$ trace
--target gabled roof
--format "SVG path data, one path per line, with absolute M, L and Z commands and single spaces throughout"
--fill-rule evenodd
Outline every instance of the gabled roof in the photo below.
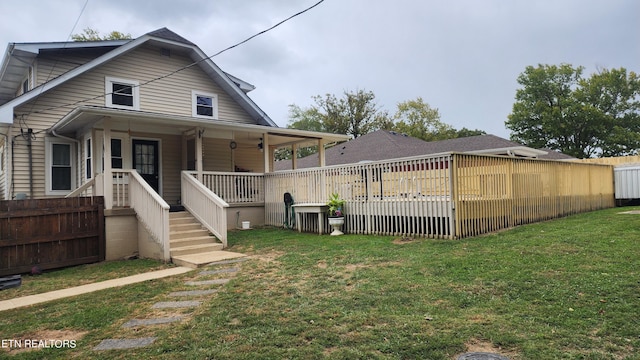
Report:
M 102 49 L 104 53 L 112 50 L 132 40 L 110 40 L 108 41 L 67 42 L 27 43 L 12 43 L 8 44 L 0 70 L 0 105 L 6 103 L 14 98 L 16 91 L 25 79 L 28 73 L 29 68 L 34 62 L 36 58 L 41 52 L 58 50 L 91 49 Z
M 425 141 L 392 131 L 378 130 L 327 149 L 325 153 L 325 162 L 327 166 L 334 165 L 391 159 L 423 155 L 451 152 L 518 156 L 544 158 L 548 155 L 548 151 L 530 148 L 494 135 L 484 135 L 430 142 Z M 315 167 L 318 163 L 318 153 L 297 160 L 297 168 Z M 284 170 L 291 169 L 291 161 L 278 161 L 275 165 L 275 170 Z
M 188 40 L 177 34 L 165 27 L 162 28 L 151 32 L 150 31 L 147 35 L 156 37 L 177 42 L 192 46 L 196 46 L 196 45 Z
M 133 40 L 99 41 L 87 42 L 39 43 L 9 44 L 0 71 L 0 124 L 9 124 L 13 122 L 13 109 L 43 93 L 52 89 L 88 71 L 130 51 L 146 43 L 154 44 L 171 49 L 177 49 L 187 52 L 191 59 L 206 73 L 248 113 L 252 116 L 258 125 L 277 127 L 276 123 L 245 94 L 254 86 L 224 73 L 199 47 L 177 34 L 166 28 L 161 28 Z M 113 47 L 109 51 L 85 64 L 81 65 L 14 99 L 2 99 L 3 84 L 7 84 L 10 89 L 13 85 L 11 92 L 11 97 L 22 80 L 30 63 L 42 49 L 93 48 L 102 46 Z M 17 81 L 19 72 L 23 72 Z

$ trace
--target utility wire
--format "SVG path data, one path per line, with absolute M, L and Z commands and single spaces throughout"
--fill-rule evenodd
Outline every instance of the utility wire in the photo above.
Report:
M 27 121 L 23 118 L 33 113 L 38 113 L 33 111 L 34 106 L 35 107 L 37 103 L 39 98 L 43 92 L 44 86 L 41 86 L 38 94 L 32 103 L 30 109 L 30 111 L 26 114 L 21 115 L 20 120 L 20 125 L 21 131 L 23 123 L 28 129 Z M 72 36 L 78 23 L 88 4 L 89 0 L 86 0 L 80 12 L 77 17 L 71 30 L 63 47 L 63 49 L 66 48 L 68 41 Z M 51 77 L 55 68 L 59 61 L 57 58 L 51 68 L 47 77 L 43 84 L 47 83 Z
M 193 63 L 187 65 L 169 73 L 147 81 L 135 86 L 141 87 L 165 78 L 169 77 L 194 66 L 204 61 L 208 60 L 245 43 L 260 35 L 272 30 L 290 20 L 305 13 L 323 3 L 326 0 L 321 0 L 309 7 L 292 15 L 270 27 L 255 34 L 212 55 L 203 58 Z M 102 98 L 114 94 L 119 94 L 116 92 L 111 92 L 79 100 L 75 102 L 56 106 L 36 111 L 32 111 L 24 115 L 25 116 L 36 114 L 48 111 L 75 105 L 78 105 L 85 102 Z

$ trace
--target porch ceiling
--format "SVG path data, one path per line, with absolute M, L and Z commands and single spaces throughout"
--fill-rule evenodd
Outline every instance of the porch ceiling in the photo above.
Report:
M 209 132 L 214 133 L 222 131 L 233 134 L 243 134 L 249 139 L 258 139 L 267 135 L 269 145 L 279 147 L 294 144 L 304 145 L 309 144 L 317 144 L 318 139 L 326 143 L 348 141 L 350 136 L 344 135 L 265 126 L 264 125 L 244 124 L 230 121 L 201 119 L 192 117 L 166 114 L 86 106 L 82 106 L 73 110 L 51 128 L 52 132 L 69 136 L 76 136 L 77 132 L 100 125 L 106 119 L 111 119 L 115 122 L 125 121 L 132 126 L 139 127 L 145 131 L 154 130 L 160 132 L 180 134 L 198 128 L 205 130 L 205 138 Z

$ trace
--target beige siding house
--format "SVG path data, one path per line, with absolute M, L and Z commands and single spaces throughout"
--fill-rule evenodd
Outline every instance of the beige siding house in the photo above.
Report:
M 273 153 L 278 147 L 328 143 L 347 140 L 346 136 L 279 128 L 246 94 L 255 88 L 250 84 L 224 72 L 193 43 L 163 27 L 133 40 L 47 43 L 9 43 L 0 68 L 0 200 L 88 195 L 104 195 L 108 214 L 128 213 L 136 218 L 138 229 L 150 238 L 152 245 L 125 246 L 125 251 L 112 253 L 112 258 L 145 249 L 150 254 L 167 260 L 172 257 L 169 245 L 169 210 L 185 208 L 212 233 L 226 243 L 226 208 L 232 206 L 211 193 L 193 195 L 203 189 L 201 182 L 207 172 L 270 172 L 273 168 Z M 236 181 L 237 193 L 257 192 Z M 220 209 L 224 215 L 224 227 L 221 216 L 214 220 L 206 218 Z

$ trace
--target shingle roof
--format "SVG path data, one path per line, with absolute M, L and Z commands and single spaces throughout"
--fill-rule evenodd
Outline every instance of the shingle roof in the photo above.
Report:
M 504 150 L 505 154 L 507 149 L 527 149 L 538 154 L 538 158 L 545 159 L 571 158 L 566 155 L 555 152 L 544 155 L 539 151 L 491 134 L 431 142 L 427 142 L 407 135 L 385 130 L 378 130 L 327 149 L 325 153 L 325 164 L 329 166 L 334 165 L 391 159 L 448 152 L 481 152 L 495 150 Z M 318 166 L 318 154 L 314 154 L 297 160 L 297 168 L 305 168 Z M 291 169 L 291 161 L 279 161 L 275 163 L 275 171 Z
M 541 150 L 548 152 L 546 153 L 548 154 L 537 157 L 540 159 L 553 160 L 564 160 L 577 159 L 574 157 L 552 149 L 546 148 L 542 148 Z
M 196 46 L 195 44 L 181 36 L 177 34 L 165 27 L 164 27 L 157 30 L 147 33 L 147 35 L 156 37 L 164 39 L 178 42 L 189 45 Z

